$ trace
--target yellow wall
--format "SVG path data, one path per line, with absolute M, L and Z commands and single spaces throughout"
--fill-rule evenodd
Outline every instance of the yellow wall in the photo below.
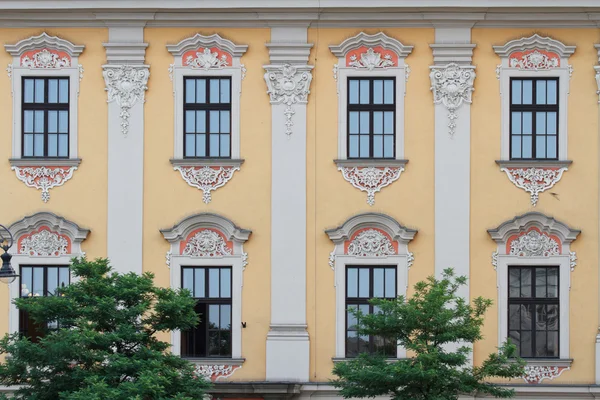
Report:
M 492 49 L 492 45 L 503 45 L 511 39 L 531 36 L 535 32 L 527 29 L 473 29 L 471 41 L 477 45 L 472 62 L 477 68 L 471 116 L 471 295 L 497 299 L 496 274 L 491 264 L 491 254 L 497 248 L 486 231 L 518 215 L 531 211 L 537 211 L 553 217 L 582 232 L 570 248 L 577 253 L 578 263 L 571 277 L 570 306 L 570 356 L 575 360 L 570 371 L 550 383 L 588 383 L 594 381 L 594 339 L 598 325 L 597 301 L 598 297 L 598 111 L 596 88 L 592 67 L 598 60 L 593 44 L 598 42 L 598 31 L 591 29 L 552 29 L 537 33 L 578 47 L 568 61 L 574 68 L 568 101 L 568 158 L 574 162 L 556 186 L 541 195 L 537 207 L 531 207 L 528 193 L 514 186 L 494 161 L 500 158 L 500 102 L 499 83 L 495 75 L 495 66 L 501 62 Z M 483 333 L 486 339 L 475 346 L 475 363 L 479 364 L 497 346 L 498 310 L 495 306 L 488 312 Z M 553 197 L 549 192 L 558 194 Z
M 74 173 L 72 179 L 63 186 L 50 190 L 50 199 L 46 204 L 41 201 L 41 191 L 26 187 L 15 175 L 10 166 L 12 139 L 12 112 L 11 81 L 4 73 L 0 78 L 0 108 L 3 112 L 0 121 L 0 131 L 3 139 L 0 148 L 0 181 L 2 185 L 2 199 L 0 203 L 0 223 L 7 226 L 26 216 L 42 211 L 49 211 L 77 223 L 83 228 L 89 228 L 91 232 L 82 247 L 89 258 L 106 257 L 107 183 L 107 106 L 101 67 L 105 62 L 106 56 L 102 43 L 108 40 L 107 29 L 86 29 L 62 28 L 45 30 L 50 36 L 56 35 L 78 45 L 86 45 L 79 59 L 85 70 L 80 86 L 78 117 L 78 154 L 82 161 L 78 169 Z M 2 44 L 12 44 L 35 35 L 41 34 L 44 30 L 36 29 L 0 29 Z M 0 321 L 8 321 L 9 303 L 5 301 L 0 308 Z M 5 51 L 0 51 L 0 65 L 5 66 L 12 62 L 12 56 Z M 8 299 L 7 285 L 0 285 L 0 298 Z M 8 324 L 3 322 L 0 326 L 0 336 L 8 331 Z

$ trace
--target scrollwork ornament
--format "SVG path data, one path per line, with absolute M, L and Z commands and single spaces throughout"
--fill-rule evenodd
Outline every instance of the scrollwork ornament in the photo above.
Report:
M 191 186 L 203 191 L 203 202 L 206 204 L 210 203 L 212 199 L 211 192 L 223 186 L 232 178 L 235 171 L 239 171 L 240 167 L 226 166 L 215 167 L 205 166 L 198 167 L 192 166 L 175 166 L 174 169 L 179 171 L 183 179 Z
M 553 238 L 536 230 L 532 230 L 511 241 L 510 246 L 510 255 L 513 255 L 521 257 L 547 257 L 560 255 L 560 247 L 558 242 Z
M 375 204 L 375 193 L 399 179 L 400 175 L 404 170 L 404 167 L 384 167 L 380 168 L 376 167 L 341 167 L 337 168 L 342 172 L 344 179 L 351 183 L 356 188 L 367 193 L 367 203 L 372 206 Z
M 26 167 L 13 166 L 11 169 L 15 171 L 16 177 L 28 186 L 42 191 L 41 196 L 43 202 L 48 202 L 50 198 L 49 190 L 55 187 L 61 186 L 70 179 L 72 178 L 74 172 L 77 168 L 76 166 L 68 167 L 47 167 L 43 166 L 37 167 Z
M 242 267 L 244 271 L 245 269 L 248 264 L 248 253 L 245 252 L 241 254 Z
M 382 257 L 396 254 L 396 250 L 394 248 L 390 239 L 380 231 L 373 229 L 368 229 L 359 233 L 351 242 L 348 246 L 348 255 L 363 257 Z
M 48 49 L 43 49 L 31 55 L 33 57 L 25 56 L 21 61 L 21 66 L 32 69 L 57 69 L 69 67 L 71 66 L 71 62 L 70 58 L 65 56 L 61 57 L 58 54 L 50 52 Z
M 572 273 L 577 265 L 577 257 L 576 252 L 572 251 L 573 252 L 569 252 L 569 259 L 570 271 L 571 269 Z
M 210 364 L 208 365 L 197 365 L 195 368 L 196 375 L 204 378 L 209 381 L 215 381 L 221 378 L 226 378 L 230 376 L 239 368 L 242 366 L 226 365 L 218 365 Z
M 45 257 L 52 256 L 59 256 L 68 254 L 68 243 L 67 239 L 57 233 L 51 232 L 47 230 L 42 230 L 22 239 L 20 243 L 19 254 L 25 254 L 29 256 L 41 256 Z
M 409 252 L 407 254 L 407 268 L 409 269 L 411 268 L 413 264 L 415 259 L 414 254 L 415 253 Z
M 600 104 L 600 65 L 594 67 L 595 71 L 596 71 L 595 78 L 597 85 L 597 89 L 596 93 L 599 97 L 598 103 L 599 102 Z
M 501 171 L 505 172 L 510 181 L 520 188 L 530 193 L 531 204 L 535 207 L 539 199 L 539 194 L 553 187 L 561 179 L 563 172 L 567 170 L 567 167 L 557 168 L 537 168 L 533 167 L 529 168 L 507 168 L 501 168 Z
M 381 68 L 383 69 L 394 66 L 394 62 L 391 55 L 387 54 L 382 57 L 382 54 L 378 52 L 375 52 L 373 48 L 368 48 L 366 52 L 360 54 L 360 59 L 355 55 L 350 56 L 350 62 L 347 66 L 359 69 L 364 68 L 370 71 L 374 70 L 376 68 Z
M 115 66 L 106 65 L 104 68 L 103 74 L 108 94 L 108 102 L 115 101 L 121 109 L 120 113 L 122 133 L 127 136 L 129 128 L 130 110 L 136 103 L 145 101 L 145 91 L 148 89 L 147 84 L 149 76 L 149 70 L 148 66 L 131 66 L 127 65 Z
M 232 255 L 232 251 L 227 246 L 227 244 L 221 235 L 214 231 L 208 229 L 204 229 L 196 233 L 193 237 L 188 240 L 182 253 L 183 256 L 204 257 L 220 257 Z
M 284 114 L 286 118 L 285 127 L 285 132 L 289 137 L 293 132 L 292 128 L 293 124 L 292 118 L 295 113 L 294 104 L 306 104 L 308 95 L 310 92 L 309 88 L 312 80 L 311 66 L 295 66 L 288 64 L 283 65 L 271 65 L 264 67 L 267 71 L 264 76 L 268 88 L 267 93 L 270 97 L 271 104 L 285 104 Z
M 494 251 L 492 254 L 492 258 L 491 262 L 493 267 L 494 267 L 494 270 L 497 270 L 498 262 L 498 258 L 499 254 L 498 251 Z
M 544 379 L 552 380 L 560 376 L 565 370 L 569 370 L 570 367 L 539 365 L 526 365 L 525 368 L 525 372 L 522 377 L 526 383 L 533 384 L 537 384 L 541 383 Z
M 170 250 L 166 253 L 165 257 L 166 261 L 165 260 L 166 265 L 170 268 L 171 263 L 172 251 Z
M 329 259 L 328 264 L 333 271 L 335 268 L 335 250 L 329 254 Z
M 430 73 L 431 87 L 434 98 L 434 104 L 442 104 L 447 108 L 449 121 L 448 126 L 450 135 L 453 136 L 456 130 L 457 109 L 464 103 L 472 103 L 472 98 L 473 86 L 476 75 L 472 66 L 461 66 L 455 63 L 451 63 L 445 66 L 433 66 Z

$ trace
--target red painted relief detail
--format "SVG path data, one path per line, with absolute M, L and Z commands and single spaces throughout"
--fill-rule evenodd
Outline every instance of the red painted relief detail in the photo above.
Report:
M 183 65 L 195 68 L 201 68 L 205 69 L 216 68 L 222 68 L 228 66 L 232 66 L 232 55 L 216 47 L 210 48 L 199 48 L 195 50 L 190 50 L 183 54 L 182 59 Z
M 62 68 L 71 66 L 71 58 L 68 53 L 52 49 L 45 48 L 43 49 L 39 49 L 28 51 L 21 55 L 20 60 L 20 65 L 29 68 Z
M 377 68 L 393 67 L 398 65 L 398 55 L 394 52 L 390 50 L 387 50 L 380 46 L 370 47 L 363 46 L 357 49 L 349 51 L 346 55 L 346 67 L 366 68 L 370 69 Z
M 376 242 L 372 239 L 379 239 L 377 245 L 379 245 L 382 240 L 386 242 L 385 245 L 390 245 L 393 250 L 393 254 L 398 254 L 398 246 L 397 242 L 393 240 L 389 234 L 379 228 L 367 227 L 358 230 L 352 235 L 350 239 L 344 242 L 344 254 L 349 254 L 349 247 L 358 240 L 362 240 L 363 247 L 365 243 L 365 239 L 370 239 L 368 244 L 372 245 Z M 376 235 L 369 235 L 369 233 L 375 233 L 371 231 L 376 231 Z
M 184 254 L 186 252 L 186 248 L 193 240 L 202 240 L 203 247 L 202 249 L 202 253 L 217 253 L 212 255 L 215 256 L 223 255 L 220 253 L 229 253 L 229 255 L 233 255 L 233 242 L 227 240 L 226 236 L 219 230 L 211 228 L 200 228 L 193 231 L 187 236 L 185 240 L 180 242 L 180 254 Z M 219 249 L 218 246 L 224 246 Z
M 560 67 L 560 56 L 556 53 L 543 50 L 534 49 L 530 50 L 513 52 L 509 57 L 509 63 L 510 67 L 516 67 L 522 69 L 531 69 L 535 70 L 544 69 L 548 69 Z
M 25 254 L 31 256 L 57 256 L 65 254 L 71 254 L 71 239 L 67 236 L 51 230 L 48 226 L 43 226 L 19 237 L 17 241 L 17 246 L 18 254 Z
M 516 251 L 513 241 L 529 242 L 529 244 L 535 246 L 534 248 L 529 247 L 528 251 L 549 252 L 557 252 L 558 254 L 562 254 L 562 244 L 560 238 L 554 235 L 550 235 L 542 231 L 536 227 L 530 227 L 528 230 L 512 236 L 507 240 L 506 249 L 506 254 L 510 255 Z M 527 240 L 524 240 L 523 236 L 528 236 Z M 554 250 L 548 248 L 548 244 L 549 244 Z M 546 248 L 543 247 L 545 242 Z

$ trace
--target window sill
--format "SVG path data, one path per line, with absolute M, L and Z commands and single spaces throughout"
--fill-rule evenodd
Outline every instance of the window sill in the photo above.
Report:
M 200 358 L 193 358 L 181 357 L 184 359 L 195 365 L 220 365 L 237 366 L 241 366 L 245 362 L 245 358 L 214 358 L 210 357 Z
M 338 168 L 341 167 L 404 167 L 408 162 L 408 160 L 402 159 L 346 159 L 342 160 L 337 158 L 334 162 Z
M 47 167 L 51 166 L 70 167 L 75 167 L 79 166 L 82 160 L 79 158 L 74 159 L 62 158 L 10 158 L 9 161 L 10 165 L 14 167 L 23 167 L 42 166 Z
M 572 164 L 572 160 L 495 160 L 496 164 L 503 168 L 525 168 L 529 167 L 548 168 L 566 168 Z
M 343 358 L 333 357 L 332 360 L 334 364 L 351 361 L 357 359 L 355 358 Z M 407 358 L 390 358 L 386 359 L 386 362 L 391 363 L 393 363 L 401 360 L 405 360 Z
M 239 168 L 243 164 L 245 160 L 243 159 L 236 159 L 214 158 L 187 158 L 183 159 L 170 159 L 170 163 L 175 167 L 184 166 L 227 166 Z
M 543 359 L 528 359 L 526 358 L 522 360 L 526 361 L 527 367 L 555 367 L 570 368 L 570 367 L 574 359 L 555 359 L 551 358 Z

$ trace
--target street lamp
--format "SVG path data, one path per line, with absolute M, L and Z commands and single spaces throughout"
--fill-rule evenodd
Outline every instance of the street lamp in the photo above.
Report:
M 12 246 L 14 242 L 13 236 L 9 230 L 4 226 L 0 224 L 0 248 L 5 251 L 0 257 L 2 261 L 2 266 L 0 269 L 0 281 L 7 284 L 12 283 L 18 276 L 18 275 L 13 268 L 10 263 L 12 256 L 7 252 Z

